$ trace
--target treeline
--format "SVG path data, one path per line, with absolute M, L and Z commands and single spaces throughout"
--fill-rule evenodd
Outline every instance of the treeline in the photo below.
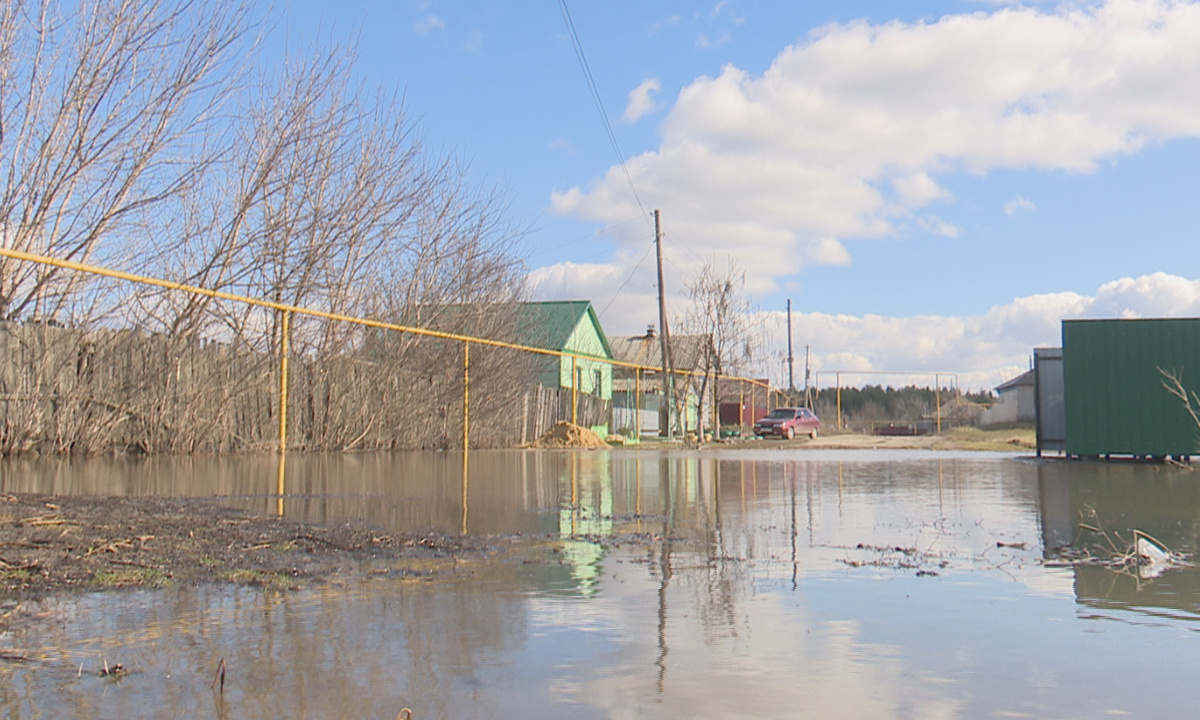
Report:
M 524 297 L 521 232 L 506 219 L 503 196 L 471 185 L 458 159 L 428 152 L 402 106 L 389 93 L 368 91 L 355 80 L 352 48 L 302 48 L 279 64 L 260 54 L 269 19 L 253 17 L 249 4 L 158 0 L 16 0 L 0 5 L 0 233 L 6 248 L 95 263 L 195 286 L 337 314 L 398 321 L 418 317 L 445 330 L 493 336 L 511 334 L 513 319 L 504 312 L 440 314 L 438 308 L 462 304 L 496 308 Z M 248 399 L 273 387 L 284 325 L 280 312 L 205 296 L 109 280 L 44 265 L 0 258 L 0 321 L 4 321 L 26 367 L 5 375 L 2 452 L 31 447 L 98 453 L 132 445 L 153 453 L 261 447 L 271 423 L 248 438 L 230 416 L 239 413 L 270 420 L 269 403 Z M 385 340 L 358 325 L 293 315 L 289 335 L 296 371 L 296 421 L 309 423 L 296 441 L 308 449 L 448 447 L 460 441 L 462 344 L 397 336 Z M 497 425 L 522 392 L 511 369 L 526 360 L 499 350 L 473 355 L 479 428 Z M 128 433 L 135 424 L 147 435 L 136 440 Z
M 953 388 L 945 387 L 939 392 L 932 387 L 909 386 L 897 388 L 874 385 L 868 385 L 858 388 L 842 388 L 840 392 L 841 413 L 844 422 L 858 429 L 868 430 L 876 422 L 913 422 L 934 417 L 937 410 L 939 393 L 944 417 L 967 424 L 971 421 L 974 413 L 969 410 L 970 406 L 988 406 L 996 401 L 994 394 L 987 392 L 968 392 L 956 394 Z M 834 388 L 825 388 L 815 395 L 814 410 L 827 423 L 838 416 L 838 391 Z

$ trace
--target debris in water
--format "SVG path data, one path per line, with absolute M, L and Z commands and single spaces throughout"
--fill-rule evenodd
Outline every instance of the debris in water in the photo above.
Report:
M 1046 566 L 1073 565 L 1097 565 L 1121 574 L 1133 575 L 1140 579 L 1150 579 L 1158 577 L 1171 568 L 1191 566 L 1184 555 L 1172 551 L 1164 543 L 1136 528 L 1132 530 L 1134 538 L 1133 542 L 1120 545 L 1112 539 L 1122 540 L 1116 531 L 1111 535 L 1099 526 L 1080 522 L 1078 527 L 1096 534 L 1103 538 L 1111 552 L 1107 554 L 1096 554 L 1086 548 L 1074 547 L 1055 548 L 1053 551 L 1063 562 L 1045 562 Z M 1094 518 L 1096 512 L 1090 511 Z

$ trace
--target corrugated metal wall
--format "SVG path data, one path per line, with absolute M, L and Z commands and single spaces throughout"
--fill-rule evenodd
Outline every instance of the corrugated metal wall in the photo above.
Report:
M 1200 454 L 1200 433 L 1180 401 L 1165 389 L 1161 370 L 1176 373 L 1186 388 L 1200 392 L 1200 319 L 1144 319 L 1140 320 L 1069 320 L 1062 323 L 1067 442 L 1066 453 L 1077 456 L 1110 455 L 1182 456 Z

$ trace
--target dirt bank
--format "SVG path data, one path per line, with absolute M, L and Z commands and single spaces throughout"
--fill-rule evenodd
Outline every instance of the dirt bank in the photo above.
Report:
M 384 534 L 365 526 L 345 525 L 322 527 L 276 518 L 259 517 L 203 499 L 64 497 L 37 495 L 0 495 L 0 597 L 34 596 L 56 591 L 95 590 L 121 587 L 162 587 L 179 583 L 228 582 L 266 585 L 285 588 L 352 572 L 382 572 L 418 576 L 431 574 L 505 551 L 504 540 L 428 534 Z M 373 560 L 386 570 L 362 571 L 362 566 Z
M 610 447 L 605 440 L 588 428 L 583 427 L 564 421 L 560 421 L 555 426 L 531 443 L 529 447 L 537 449 L 602 449 Z

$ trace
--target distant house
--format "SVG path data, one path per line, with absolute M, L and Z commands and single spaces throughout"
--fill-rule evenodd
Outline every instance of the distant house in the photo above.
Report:
M 549 356 L 539 364 L 538 385 L 570 392 L 560 393 L 560 406 L 574 394 L 575 410 L 580 423 L 603 435 L 607 435 L 609 410 L 613 395 L 613 366 L 608 361 L 614 359 L 613 351 L 590 302 L 586 301 L 523 302 L 519 306 L 516 321 L 517 342 L 525 345 L 570 354 L 561 356 Z M 566 408 L 560 407 L 558 416 L 569 416 Z
M 668 406 L 663 400 L 662 374 L 651 370 L 637 370 L 627 365 L 614 367 L 612 427 L 614 431 L 632 437 L 663 434 Z M 712 358 L 711 339 L 706 335 L 672 335 L 670 339 L 672 367 L 677 371 L 685 371 L 675 376 L 676 398 L 687 398 L 681 405 L 684 415 L 675 427 L 686 434 L 697 430 L 704 416 L 701 393 L 711 397 L 711 388 L 702 388 L 702 375 Z M 661 338 L 651 325 L 645 335 L 612 337 L 611 344 L 615 359 L 620 362 L 645 368 L 659 368 L 662 362 Z
M 996 387 L 997 403 L 982 414 L 980 418 L 980 425 L 989 426 L 1020 423 L 1034 423 L 1036 419 L 1035 388 L 1036 375 L 1034 371 L 1030 370 Z

